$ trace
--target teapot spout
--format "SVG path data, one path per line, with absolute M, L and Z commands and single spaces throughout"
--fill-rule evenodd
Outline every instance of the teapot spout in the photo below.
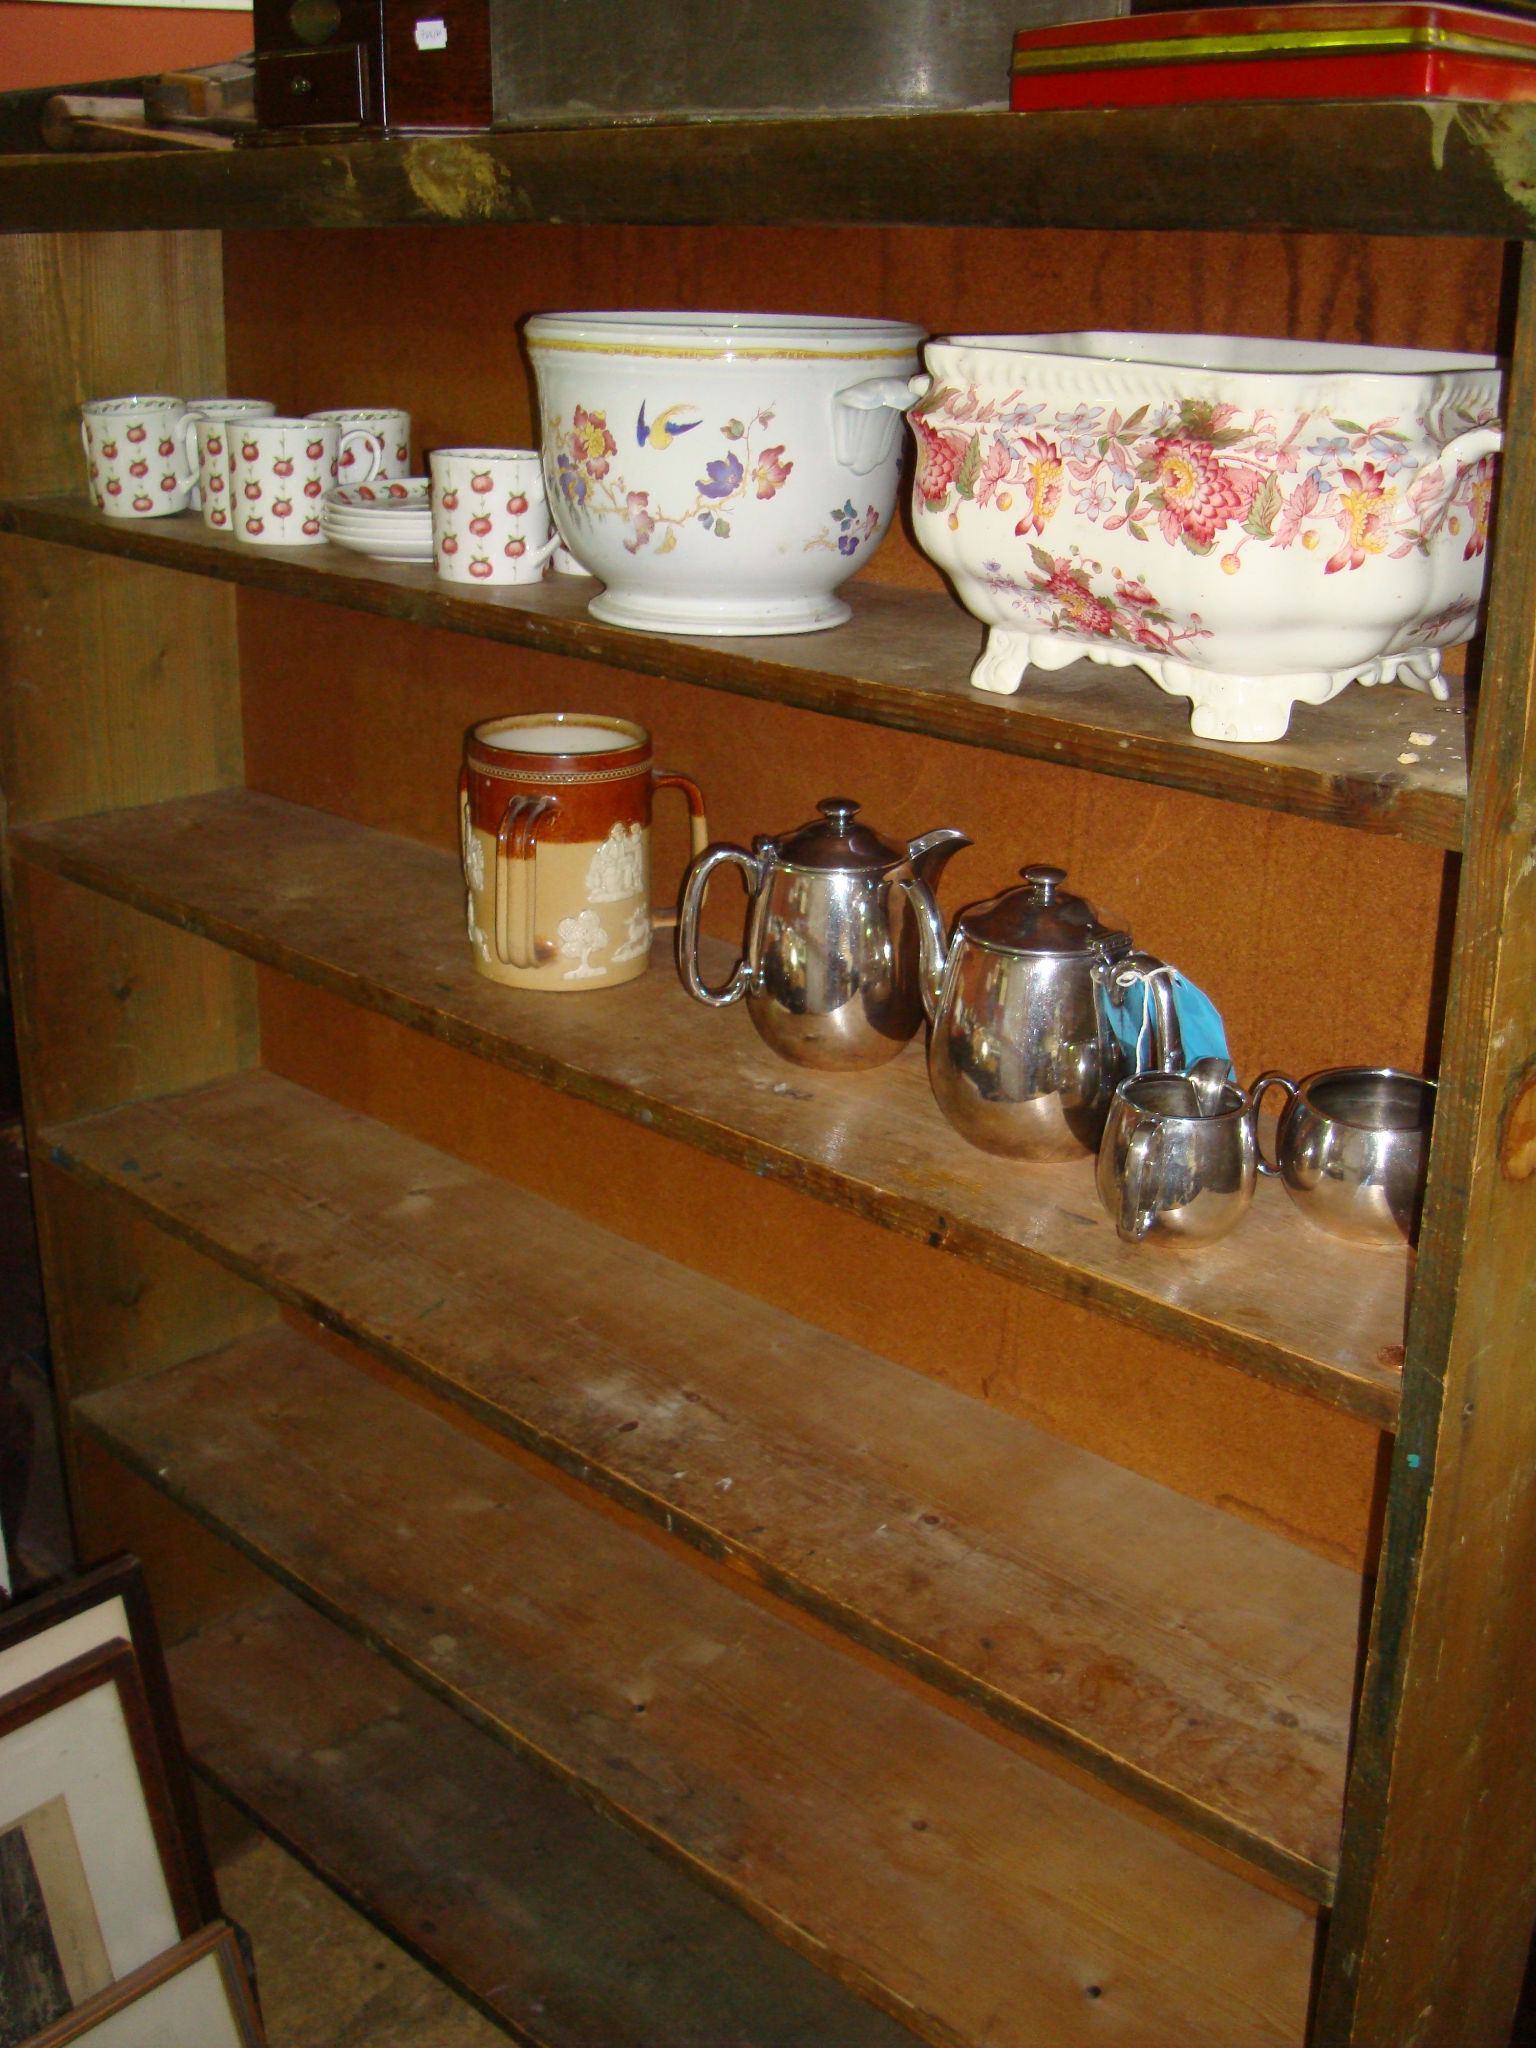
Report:
M 936 1019 L 948 950 L 948 939 L 934 893 L 942 869 L 951 855 L 974 842 L 957 828 L 938 828 L 909 841 L 906 864 L 894 875 L 913 908 L 917 924 L 920 956 L 919 984 L 926 1016 L 931 1024 Z
M 973 844 L 969 836 L 955 828 L 938 828 L 910 840 L 907 851 L 907 859 L 914 876 L 925 882 L 931 890 L 936 887 L 944 866 L 954 853 Z

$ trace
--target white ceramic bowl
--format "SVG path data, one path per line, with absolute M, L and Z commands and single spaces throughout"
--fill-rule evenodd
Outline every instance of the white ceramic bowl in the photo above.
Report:
M 1443 698 L 1439 650 L 1473 634 L 1484 573 L 1501 376 L 1492 357 L 1193 335 L 1083 333 L 946 339 L 929 344 L 909 417 L 918 441 L 913 523 L 920 542 L 991 631 L 971 682 L 1003 694 L 1018 689 L 1025 665 L 1054 670 L 1082 658 L 1141 667 L 1166 690 L 1192 699 L 1192 731 L 1205 738 L 1255 742 L 1283 736 L 1293 701 L 1324 703 L 1351 682 L 1402 681 Z
M 807 632 L 837 625 L 850 613 L 831 592 L 870 558 L 893 514 L 901 452 L 898 410 L 905 408 L 923 330 L 900 321 L 763 315 L 607 312 L 538 315 L 528 322 L 527 339 L 539 385 L 544 473 L 556 526 L 569 552 L 607 586 L 590 610 L 604 621 L 645 630 L 734 636 Z

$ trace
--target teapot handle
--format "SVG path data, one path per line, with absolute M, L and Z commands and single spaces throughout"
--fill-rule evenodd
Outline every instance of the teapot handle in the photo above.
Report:
M 728 843 L 718 843 L 707 848 L 692 861 L 685 880 L 678 922 L 678 962 L 680 975 L 689 994 L 706 1006 L 722 1008 L 741 1000 L 747 993 L 751 972 L 747 959 L 739 957 L 728 981 L 719 990 L 711 990 L 701 979 L 698 962 L 698 927 L 708 883 L 716 868 L 730 863 L 742 868 L 749 895 L 757 893 L 763 879 L 760 861 L 744 849 Z

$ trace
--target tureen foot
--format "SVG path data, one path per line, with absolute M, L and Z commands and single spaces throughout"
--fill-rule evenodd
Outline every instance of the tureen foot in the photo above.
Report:
M 1001 626 L 990 627 L 983 650 L 971 672 L 971 686 L 997 694 L 1014 694 L 1020 688 L 1026 667 L 1054 671 L 1081 661 L 1090 650 L 1078 640 L 1063 636 L 1027 632 Z M 1121 662 L 1131 657 L 1119 656 Z

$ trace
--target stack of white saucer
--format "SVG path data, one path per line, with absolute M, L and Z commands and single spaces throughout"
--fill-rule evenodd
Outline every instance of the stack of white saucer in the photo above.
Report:
M 430 562 L 433 558 L 431 509 L 428 478 L 380 478 L 371 483 L 333 487 L 325 495 L 321 510 L 322 530 L 329 541 L 380 560 Z

